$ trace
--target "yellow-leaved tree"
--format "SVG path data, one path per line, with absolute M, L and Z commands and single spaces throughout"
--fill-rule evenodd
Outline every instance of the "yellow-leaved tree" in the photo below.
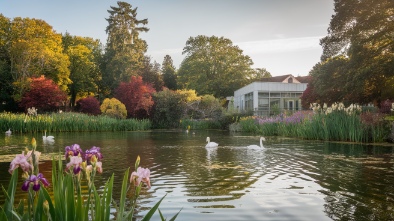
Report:
M 101 113 L 110 117 L 121 119 L 125 119 L 127 115 L 127 110 L 124 104 L 119 101 L 118 99 L 114 98 L 108 99 L 110 98 L 106 98 L 100 107 Z

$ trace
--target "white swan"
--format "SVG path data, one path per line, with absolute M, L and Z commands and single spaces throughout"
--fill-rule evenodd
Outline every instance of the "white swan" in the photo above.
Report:
M 46 136 L 46 129 L 45 131 L 45 135 L 43 136 L 43 140 L 46 141 L 54 141 L 54 136 Z
M 256 145 L 250 145 L 246 147 L 249 149 L 264 149 L 264 147 L 262 141 L 265 141 L 265 138 L 264 137 L 260 137 L 260 146 Z
M 208 148 L 217 147 L 218 145 L 218 143 L 214 142 L 210 142 L 210 137 L 207 137 L 206 139 L 207 145 L 204 147 Z
M 5 135 L 10 136 L 12 132 L 11 132 L 10 128 L 9 130 L 5 132 Z

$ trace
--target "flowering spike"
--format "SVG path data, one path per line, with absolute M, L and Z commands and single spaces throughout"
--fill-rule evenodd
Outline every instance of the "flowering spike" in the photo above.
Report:
M 135 168 L 138 168 L 140 161 L 140 157 L 138 154 L 135 164 Z
M 35 138 L 33 136 L 31 143 L 33 149 L 35 150 L 37 145 Z

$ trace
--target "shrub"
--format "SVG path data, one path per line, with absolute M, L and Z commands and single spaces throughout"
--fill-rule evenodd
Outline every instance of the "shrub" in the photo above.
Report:
M 99 101 L 94 97 L 90 96 L 90 97 L 83 98 L 78 100 L 77 103 L 76 107 L 77 111 L 88 114 L 93 115 L 97 115 L 101 114 L 100 105 Z
M 392 105 L 392 100 L 391 102 L 388 98 L 387 100 L 381 102 L 380 107 L 380 112 L 386 114 L 387 114 L 391 113 Z
M 67 96 L 65 92 L 61 91 L 57 85 L 50 79 L 47 79 L 43 76 L 37 78 L 31 78 L 30 89 L 23 94 L 21 101 L 18 105 L 26 110 L 29 108 L 34 107 L 40 111 L 55 111 L 67 100 Z
M 177 92 L 172 91 L 168 89 L 164 89 L 163 91 L 155 93 L 153 96 L 153 99 L 155 104 L 153 108 L 152 123 L 155 128 L 175 128 L 179 126 L 180 119 L 181 119 L 187 104 L 183 101 L 185 96 Z
M 100 107 L 101 113 L 107 116 L 120 119 L 125 119 L 127 115 L 127 111 L 125 105 L 115 98 L 110 98 L 112 99 L 106 98 Z

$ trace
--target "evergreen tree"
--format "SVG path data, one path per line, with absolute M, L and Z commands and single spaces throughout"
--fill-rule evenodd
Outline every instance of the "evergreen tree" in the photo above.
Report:
M 162 65 L 162 70 L 164 85 L 166 87 L 169 89 L 173 90 L 177 90 L 177 79 L 176 70 L 173 64 L 173 61 L 170 55 L 166 55 L 164 58 Z
M 139 32 L 146 32 L 150 29 L 144 26 L 148 23 L 148 19 L 137 20 L 137 8 L 132 9 L 132 5 L 126 2 L 118 1 L 117 3 L 118 7 L 111 6 L 109 11 L 108 9 L 109 18 L 107 18 L 108 24 L 106 31 L 108 35 L 106 49 L 104 59 L 104 67 L 103 80 L 108 88 L 108 92 L 113 93 L 113 90 L 122 82 L 128 82 L 131 78 L 131 76 L 137 76 L 137 71 L 144 67 L 144 54 L 147 49 L 147 43 L 143 40 L 139 39 Z

